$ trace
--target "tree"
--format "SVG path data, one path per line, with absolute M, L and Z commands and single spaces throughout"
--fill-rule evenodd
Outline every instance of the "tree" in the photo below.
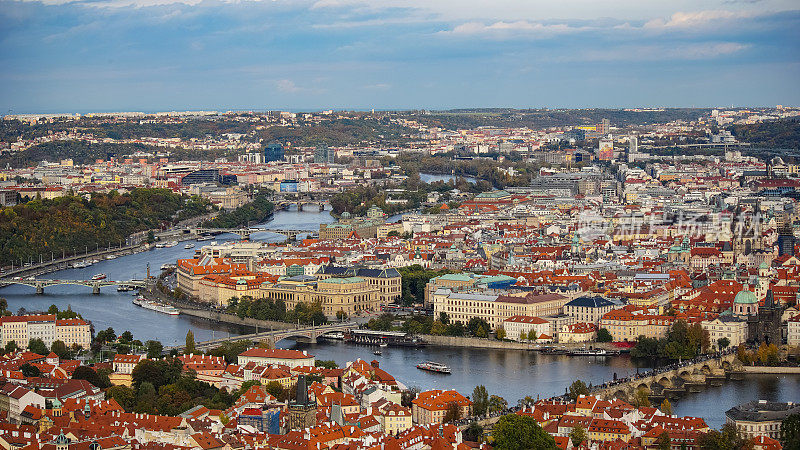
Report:
M 54 304 L 52 304 L 48 309 L 47 314 L 53 315 L 57 315 L 59 311 L 58 307 Z
M 120 341 L 123 341 L 127 343 L 131 343 L 133 340 L 133 334 L 129 331 L 124 331 L 119 337 Z
M 279 382 L 275 381 L 271 381 L 265 385 L 265 391 L 279 400 L 284 397 L 284 388 Z
M 719 350 L 723 350 L 729 346 L 730 345 L 730 341 L 727 337 L 723 337 L 717 340 L 717 342 Z
M 661 412 L 667 415 L 672 415 L 672 409 L 671 404 L 667 398 L 665 398 L 662 402 L 659 408 Z
M 507 401 L 503 398 L 499 396 L 495 395 L 491 395 L 488 402 L 488 411 L 491 413 L 498 413 L 506 409 L 508 405 Z
M 671 439 L 669 434 L 667 431 L 663 431 L 658 437 L 656 441 L 658 450 L 671 450 Z
M 785 450 L 800 450 L 800 414 L 792 414 L 782 421 L 780 429 L 780 439 Z
M 553 450 L 557 448 L 554 439 L 541 428 L 533 417 L 514 414 L 511 414 L 501 417 L 495 426 L 493 432 L 495 448 L 499 450 L 526 450 L 530 449 L 543 450 Z
M 711 430 L 699 438 L 698 443 L 700 448 L 706 450 L 738 450 L 753 449 L 752 442 L 741 434 L 733 424 L 727 423 L 719 431 L 715 430 Z
M 467 441 L 476 442 L 480 443 L 482 441 L 483 435 L 484 430 L 482 426 L 476 422 L 471 422 L 468 427 L 464 430 L 463 435 L 463 439 Z
M 648 389 L 644 388 L 640 388 L 635 392 L 634 397 L 634 403 L 636 407 L 649 407 L 650 405 L 649 394 Z
M 587 434 L 585 429 L 579 425 L 575 425 L 569 433 L 569 437 L 572 442 L 573 447 L 578 447 L 581 443 L 587 439 Z
M 419 387 L 413 386 L 407 389 L 401 393 L 401 405 L 410 408 L 413 401 L 421 391 Z
M 605 328 L 600 328 L 597 333 L 597 341 L 600 342 L 611 342 L 613 338 L 612 337 L 611 333 Z
M 501 340 L 506 338 L 506 332 L 503 327 L 498 327 L 496 330 L 495 334 L 497 339 Z
M 60 340 L 55 340 L 51 346 L 51 351 L 57 355 L 61 359 L 69 359 L 71 353 L 69 349 L 64 342 Z
M 158 358 L 162 356 L 163 349 L 163 345 L 160 341 L 154 340 L 149 340 L 145 343 L 147 354 L 147 359 L 154 359 Z
M 336 362 L 332 360 L 315 360 L 315 367 L 320 367 L 330 369 L 334 369 L 338 368 L 338 366 Z
M 38 377 L 42 374 L 39 369 L 29 363 L 25 363 L 19 368 L 25 378 L 32 377 Z
M 582 380 L 576 380 L 571 384 L 569 388 L 568 397 L 573 400 L 577 400 L 580 395 L 588 395 L 589 393 L 588 387 L 586 385 Z
M 6 353 L 10 353 L 15 352 L 19 350 L 19 348 L 16 342 L 12 340 L 7 343 L 4 349 Z
M 461 418 L 461 409 L 457 402 L 452 402 L 447 405 L 447 409 L 443 418 L 443 423 L 451 423 Z
M 196 349 L 194 337 L 192 330 L 189 330 L 187 333 L 185 343 L 185 348 L 184 353 L 187 354 L 191 354 L 195 353 Z
M 43 356 L 49 353 L 48 349 L 42 339 L 38 338 L 33 338 L 35 339 L 30 339 L 29 343 L 28 348 L 31 352 L 36 353 Z
M 126 410 L 130 411 L 133 407 L 136 399 L 136 395 L 133 389 L 129 387 L 120 385 L 121 386 L 111 386 L 106 392 L 106 399 L 113 399 Z
M 103 378 L 91 367 L 82 365 L 77 367 L 73 373 L 72 379 L 83 380 L 87 381 L 98 388 L 103 389 L 109 387 Z
M 467 328 L 471 335 L 477 337 L 484 338 L 488 337 L 490 329 L 490 325 L 484 320 L 480 318 L 474 317 L 467 323 Z
M 442 324 L 447 325 L 448 325 L 450 321 L 449 318 L 448 314 L 446 312 L 442 311 L 439 316 L 439 320 Z
M 473 413 L 477 416 L 481 416 L 485 414 L 488 408 L 489 396 L 485 386 L 479 385 L 474 388 L 472 397 L 473 407 Z

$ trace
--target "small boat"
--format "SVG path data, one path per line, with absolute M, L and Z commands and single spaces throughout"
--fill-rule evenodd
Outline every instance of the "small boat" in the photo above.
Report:
M 428 361 L 428 362 L 421 363 L 416 366 L 419 369 L 438 373 L 447 374 L 451 374 L 451 369 L 444 364 L 435 362 Z
M 574 356 L 608 356 L 618 354 L 612 351 L 608 351 L 604 349 L 593 349 L 579 348 L 581 349 L 576 349 L 568 353 Z
M 380 350 L 376 350 L 372 353 L 375 355 L 380 355 L 378 356 L 382 355 L 382 351 Z
M 110 255 L 106 256 L 107 261 L 108 260 L 112 260 L 117 258 L 117 256 L 112 254 L 113 255 Z
M 155 244 L 155 248 L 165 248 L 166 244 L 162 242 L 160 242 Z
M 91 279 L 93 281 L 97 281 L 106 279 L 107 275 L 103 273 L 100 273 L 93 275 Z
M 163 271 L 173 269 L 177 268 L 175 264 L 171 264 L 165 263 L 159 268 Z
M 196 239 L 198 242 L 211 240 L 213 238 L 210 236 L 201 236 Z
M 384 342 L 385 343 L 381 343 L 380 346 L 380 347 L 384 348 L 382 347 L 388 347 L 388 344 Z
M 172 241 L 166 244 L 165 243 L 165 247 L 170 248 L 175 246 L 179 243 L 176 241 Z
M 189 249 L 194 248 L 194 244 L 190 243 L 184 246 L 185 249 Z
M 86 262 L 81 261 L 73 264 L 72 267 L 78 269 L 82 268 L 86 268 L 87 266 Z

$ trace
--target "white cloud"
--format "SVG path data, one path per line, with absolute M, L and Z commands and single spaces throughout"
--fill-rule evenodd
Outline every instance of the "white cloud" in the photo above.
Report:
M 650 20 L 644 24 L 643 29 L 689 29 L 700 28 L 720 22 L 753 17 L 758 13 L 750 11 L 708 10 L 704 11 L 686 12 L 677 12 L 673 14 L 666 20 L 662 18 Z
M 731 55 L 748 49 L 751 45 L 734 42 L 708 42 L 691 44 L 664 46 L 666 45 L 652 45 L 622 46 L 605 50 L 589 50 L 570 57 L 570 61 L 643 61 L 680 60 L 695 60 L 712 59 Z
M 507 36 L 519 34 L 546 36 L 571 32 L 576 32 L 588 30 L 588 27 L 573 27 L 564 23 L 548 24 L 519 20 L 517 21 L 499 21 L 487 25 L 481 22 L 469 22 L 458 25 L 451 30 L 441 32 L 441 34 L 460 35 L 498 35 Z
M 303 91 L 303 89 L 297 86 L 292 80 L 286 79 L 281 79 L 276 82 L 276 86 L 279 91 L 289 93 L 294 93 Z

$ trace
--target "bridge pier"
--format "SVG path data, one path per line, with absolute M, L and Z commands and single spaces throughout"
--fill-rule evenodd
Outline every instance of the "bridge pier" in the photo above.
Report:
M 39 295 L 43 295 L 44 293 L 44 286 L 42 285 L 37 285 L 36 288 L 36 294 Z
M 319 203 L 318 207 L 320 212 L 324 211 L 324 205 L 323 203 Z
M 298 211 L 303 211 L 303 203 L 298 201 L 297 206 Z
M 95 295 L 99 295 L 100 293 L 100 288 L 99 284 L 94 284 L 92 287 L 92 294 Z

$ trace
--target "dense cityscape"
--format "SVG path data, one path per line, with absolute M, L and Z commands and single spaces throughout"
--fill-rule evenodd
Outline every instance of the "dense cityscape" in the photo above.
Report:
M 0 363 L 0 450 L 800 450 L 800 3 L 796 0 L 433 0 L 0 0 Z
M 799 429 L 800 285 L 797 156 L 800 108 L 708 109 L 236 112 L 9 115 L 2 120 L 2 278 L 0 440 L 4 448 L 169 448 L 360 449 L 397 448 L 776 449 L 797 446 Z M 677 413 L 690 398 L 755 383 L 772 387 L 701 407 L 693 416 Z M 491 375 L 474 376 L 472 363 L 489 373 L 519 360 L 513 391 Z M 542 363 L 552 371 L 533 375 Z

